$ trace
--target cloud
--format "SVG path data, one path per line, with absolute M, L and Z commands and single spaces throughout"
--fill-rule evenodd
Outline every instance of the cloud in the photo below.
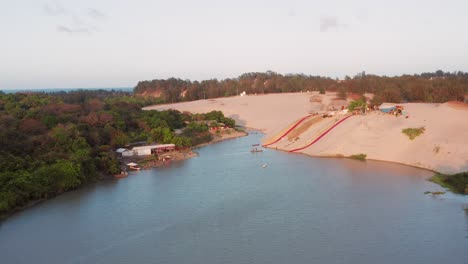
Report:
M 325 17 L 322 17 L 320 20 L 320 31 L 323 32 L 327 32 L 331 30 L 337 29 L 341 26 L 338 21 L 338 18 L 333 16 L 329 16 Z
M 55 16 L 67 14 L 67 11 L 61 5 L 56 2 L 52 3 L 43 5 L 43 9 L 45 13 L 46 14 L 50 16 Z
M 75 34 L 90 34 L 93 32 L 91 28 L 82 27 L 84 28 L 76 27 L 69 27 L 61 25 L 57 26 L 57 31 L 62 33 Z
M 56 31 L 60 33 L 73 34 L 86 34 L 88 35 L 99 31 L 98 27 L 106 17 L 104 13 L 97 9 L 92 7 L 68 10 L 63 6 L 56 1 L 52 1 L 43 5 L 43 9 L 46 15 L 56 17 L 55 19 L 58 25 L 56 27 Z
M 103 14 L 100 10 L 93 8 L 88 8 L 86 9 L 86 13 L 90 18 L 97 19 L 104 19 L 106 17 L 104 13 Z

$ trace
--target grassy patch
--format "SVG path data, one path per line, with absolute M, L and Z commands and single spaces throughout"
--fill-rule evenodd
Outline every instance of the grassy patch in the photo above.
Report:
M 443 187 L 450 189 L 452 192 L 460 194 L 468 194 L 468 171 L 451 175 L 447 175 L 439 173 L 435 174 L 434 176 L 429 179 L 430 181 L 440 185 Z
M 356 154 L 349 156 L 349 158 L 358 160 L 363 161 L 365 161 L 367 156 L 367 155 L 362 153 L 360 154 Z
M 402 133 L 406 134 L 409 138 L 410 140 L 414 140 L 417 136 L 421 135 L 425 130 L 424 126 L 419 128 L 407 128 L 402 130 Z

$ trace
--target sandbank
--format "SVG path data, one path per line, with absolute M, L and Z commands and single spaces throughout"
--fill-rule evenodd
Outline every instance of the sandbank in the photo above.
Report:
M 453 173 L 468 171 L 468 105 L 460 102 L 449 102 L 442 104 L 414 103 L 403 104 L 408 118 L 395 116 L 378 112 L 374 112 L 363 115 L 357 115 L 345 121 L 331 131 L 313 145 L 298 152 L 312 156 L 348 156 L 361 153 L 366 154 L 368 159 L 401 163 L 444 173 Z M 240 96 L 152 106 L 144 108 L 160 110 L 173 109 L 195 113 L 202 113 L 214 110 L 222 111 L 227 116 L 235 119 L 238 125 L 260 130 L 265 133 L 264 142 L 268 142 L 272 138 L 279 135 L 305 116 L 333 109 L 340 109 L 347 101 L 337 100 L 335 92 L 322 95 L 317 92 L 310 93 L 294 93 Z M 294 130 L 294 136 L 285 137 L 270 147 L 287 151 L 307 144 L 340 119 L 338 115 L 318 122 L 314 121 L 307 122 L 307 127 L 299 126 Z M 402 133 L 402 129 L 424 127 L 424 133 L 413 140 Z

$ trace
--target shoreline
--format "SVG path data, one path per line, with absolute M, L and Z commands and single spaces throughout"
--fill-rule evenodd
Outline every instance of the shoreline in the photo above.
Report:
M 2 222 L 14 215 L 30 208 L 35 207 L 35 206 L 53 199 L 66 193 L 70 193 L 86 187 L 92 184 L 95 184 L 99 182 L 114 180 L 116 179 L 113 175 L 105 174 L 99 174 L 97 178 L 92 181 L 84 183 L 84 184 L 76 188 L 66 191 L 58 193 L 56 195 L 45 198 L 42 198 L 35 200 L 30 201 L 26 204 L 20 207 L 18 207 L 14 209 L 10 212 L 5 214 L 1 214 L 0 217 L 0 224 L 1 226 Z
M 342 154 L 328 155 L 315 155 L 307 153 L 299 152 L 291 153 L 287 150 L 274 147 L 263 147 L 272 150 L 284 152 L 290 154 L 303 155 L 314 158 L 320 158 L 327 159 L 331 158 L 342 159 L 348 159 L 362 162 L 369 161 L 383 162 L 385 163 L 396 164 L 424 170 L 431 172 L 435 174 L 440 172 L 431 169 L 410 164 L 403 163 L 394 161 L 385 160 L 370 158 L 365 158 L 367 159 L 361 161 L 359 160 L 354 159 L 349 156 L 346 156 Z
M 343 154 L 339 154 L 320 155 L 316 155 L 308 153 L 302 152 L 294 152 L 292 153 L 287 150 L 282 148 L 266 146 L 261 146 L 264 148 L 270 149 L 272 150 L 284 152 L 290 154 L 304 155 L 309 157 L 316 158 L 320 158 L 327 159 L 332 158 L 343 159 L 347 159 L 359 161 Z M 440 173 L 442 173 L 432 169 L 411 164 L 404 163 L 400 162 L 387 160 L 371 158 L 367 158 L 365 159 L 360 162 L 364 162 L 368 160 L 370 161 L 374 161 L 401 165 L 424 170 L 435 174 Z M 253 130 L 258 131 L 264 134 L 266 136 L 261 140 L 268 140 L 271 138 L 267 138 L 265 133 L 260 129 L 250 128 Z
M 220 135 L 213 134 L 213 139 L 209 142 L 204 143 L 196 145 L 184 150 L 177 151 L 166 153 L 165 154 L 173 157 L 168 161 L 164 161 L 154 158 L 150 160 L 146 160 L 143 157 L 141 160 L 135 159 L 129 159 L 122 163 L 135 162 L 140 164 L 142 170 L 149 170 L 154 168 L 158 168 L 170 163 L 172 161 L 181 161 L 196 157 L 199 155 L 195 150 L 195 149 L 207 146 L 228 140 L 246 136 L 250 133 L 243 130 L 238 131 L 237 129 L 232 132 L 224 132 Z
M 466 116 L 468 109 L 468 104 L 462 103 L 446 102 L 448 103 L 409 103 L 401 104 L 404 108 L 405 115 L 400 117 L 376 111 L 351 118 L 332 129 L 328 135 L 320 139 L 314 146 L 300 151 L 305 154 L 314 157 L 334 157 L 338 155 L 349 156 L 358 153 L 366 154 L 369 160 L 375 160 L 401 164 L 441 173 L 450 174 L 461 172 L 468 170 L 468 123 Z M 336 100 L 336 93 L 329 92 L 322 94 L 315 92 L 299 94 L 295 93 L 271 94 L 260 96 L 251 96 L 219 98 L 208 100 L 149 106 L 145 108 L 159 110 L 171 109 L 196 113 L 202 113 L 213 110 L 222 111 L 227 116 L 236 120 L 236 123 L 261 131 L 265 134 L 262 140 L 263 144 L 267 143 L 295 124 L 299 120 L 313 113 L 333 112 L 332 118 L 336 119 L 339 114 L 336 109 L 341 109 L 350 101 Z M 268 148 L 290 150 L 307 145 L 310 140 L 329 128 L 337 121 L 328 119 L 312 125 L 302 123 L 291 133 L 297 137 L 293 140 L 285 140 L 278 142 Z M 424 133 L 412 140 L 401 131 L 410 128 L 419 128 L 424 127 Z
M 29 208 L 31 208 L 41 203 L 54 198 L 55 197 L 50 197 L 52 198 L 42 198 L 37 200 L 31 201 L 27 204 L 21 207 L 15 208 L 14 210 L 7 214 L 4 214 L 0 215 L 0 226 L 2 222 L 3 221 L 14 215 L 23 211 Z
M 244 130 L 249 130 L 250 128 L 241 127 L 243 128 L 239 131 L 236 130 L 230 134 L 226 134 L 221 136 L 214 135 L 213 134 L 214 138 L 212 141 L 204 143 L 191 147 L 193 149 L 199 148 L 210 145 L 214 144 L 228 140 L 242 137 L 247 136 L 250 134 Z
M 258 133 L 261 133 L 266 136 L 262 129 L 242 127 L 243 129 L 227 136 L 221 137 L 210 142 L 204 143 L 191 147 L 182 154 L 183 158 L 174 159 L 173 161 L 183 161 L 198 156 L 199 154 L 193 150 L 203 147 L 229 140 L 238 138 L 248 136 L 250 131 Z M 120 180 L 112 175 L 102 175 L 93 182 L 87 183 L 75 189 L 62 193 L 61 193 L 49 198 L 42 198 L 31 202 L 21 207 L 17 208 L 10 213 L 2 215 L 0 215 L 0 224 L 11 216 L 33 207 L 43 202 L 45 202 L 65 193 L 71 192 L 85 187 L 92 183 L 96 183 L 104 181 L 115 180 Z M 399 162 L 372 158 L 366 158 L 363 162 L 367 161 L 367 160 L 385 163 L 395 164 L 424 170 L 435 174 L 425 180 L 430 181 L 431 178 L 440 172 L 431 169 L 410 164 L 407 164 Z M 314 158 L 319 158 L 328 159 L 332 158 L 337 159 L 353 159 L 342 154 L 328 155 L 313 155 L 308 153 L 299 152 L 290 154 L 304 155 Z M 142 170 L 148 170 L 158 168 L 167 164 L 161 161 L 161 163 L 154 163 L 150 166 L 142 167 Z M 288 153 L 288 150 L 282 149 L 275 147 L 263 147 L 272 150 L 277 150 Z M 449 188 L 442 186 L 444 188 L 449 190 Z M 435 184 L 440 185 L 434 182 L 432 182 Z
M 21 207 L 16 208 L 11 212 L 6 214 L 0 215 L 0 225 L 4 221 L 12 216 L 25 210 L 33 207 L 41 203 L 45 202 L 61 195 L 65 193 L 72 192 L 76 190 L 84 188 L 90 184 L 95 183 L 107 181 L 121 180 L 113 175 L 100 175 L 94 182 L 86 183 L 79 187 L 75 189 L 64 192 L 48 198 L 43 198 L 36 200 L 31 201 L 27 204 Z M 192 150 L 199 148 L 229 140 L 242 137 L 250 135 L 244 130 L 250 130 L 250 128 L 241 127 L 241 130 L 226 136 L 221 136 L 218 138 L 207 143 L 203 143 L 192 147 L 184 151 L 187 153 L 179 153 L 183 155 L 183 158 L 178 157 L 172 161 L 181 161 L 189 159 L 198 156 L 199 154 Z M 161 167 L 165 165 L 165 163 L 161 161 L 156 163 L 152 163 L 150 166 L 142 167 L 142 170 L 148 170 L 157 168 Z M 138 172 L 136 171 L 130 171 L 133 172 Z
M 313 155 L 305 153 L 299 152 L 295 153 L 292 154 L 304 155 L 315 158 L 320 158 L 327 159 L 331 158 L 344 159 L 348 159 L 357 161 L 362 162 L 370 161 L 386 163 L 395 164 L 410 167 L 419 169 L 427 171 L 435 174 L 440 172 L 427 168 L 421 167 L 414 165 L 393 161 L 384 160 L 369 158 L 364 159 L 366 160 L 360 160 L 354 159 L 349 156 L 341 155 L 343 154 L 329 155 L 321 155 L 323 156 L 317 155 Z M 278 150 L 286 152 L 290 153 L 287 150 L 275 149 L 272 150 Z

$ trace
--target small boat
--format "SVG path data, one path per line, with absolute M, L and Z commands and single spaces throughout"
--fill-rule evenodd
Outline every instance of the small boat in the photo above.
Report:
M 139 168 L 138 164 L 132 162 L 127 164 L 128 168 L 128 169 L 133 170 L 139 171 L 140 170 L 140 166 Z
M 252 144 L 253 147 L 259 146 L 261 144 Z
M 262 168 L 265 168 L 269 165 L 265 163 L 266 164 L 262 164 Z
M 261 149 L 259 149 L 255 147 L 256 148 L 252 148 L 251 151 L 252 153 L 259 152 L 263 152 L 263 150 Z

